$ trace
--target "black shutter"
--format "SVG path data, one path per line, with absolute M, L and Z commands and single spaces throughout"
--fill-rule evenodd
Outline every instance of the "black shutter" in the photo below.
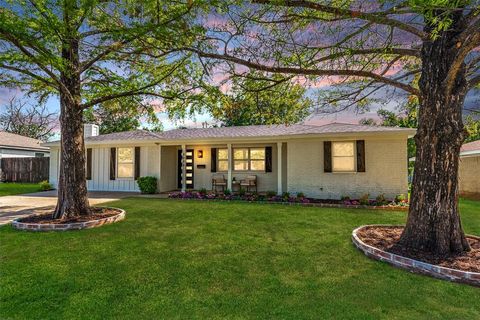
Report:
M 211 148 L 211 172 L 217 172 L 217 148 Z
M 134 177 L 136 181 L 140 176 L 140 160 L 141 162 L 140 155 L 140 147 L 135 147 L 135 159 L 134 161 L 135 165 L 135 172 Z
M 357 161 L 357 172 L 364 172 L 366 171 L 365 156 L 365 141 L 363 140 L 358 140 L 356 141 Z
M 87 148 L 86 165 L 86 178 L 87 180 L 91 180 L 92 178 L 92 150 L 91 148 Z
M 110 180 L 115 180 L 116 174 L 116 148 L 111 148 L 110 153 Z
M 324 172 L 332 172 L 332 152 L 331 147 L 332 149 L 332 145 L 331 141 L 324 141 Z
M 272 148 L 271 146 L 267 146 L 265 149 L 265 172 L 272 172 Z

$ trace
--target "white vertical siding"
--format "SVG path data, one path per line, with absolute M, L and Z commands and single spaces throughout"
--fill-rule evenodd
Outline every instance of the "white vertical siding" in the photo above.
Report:
M 59 148 L 51 148 L 50 152 L 49 173 L 49 182 L 54 186 L 52 187 L 57 188 L 58 181 L 59 163 Z
M 91 191 L 127 191 L 140 192 L 136 182 L 133 178 L 129 179 L 120 179 L 110 180 L 110 148 L 115 146 L 110 146 L 106 147 L 92 147 L 92 179 L 87 181 L 87 188 Z M 140 159 L 140 176 L 154 176 L 159 178 L 159 169 L 157 164 L 159 161 L 158 147 L 155 145 L 141 146 Z M 59 159 L 59 148 L 52 148 L 50 166 L 49 181 L 57 188 Z
M 87 189 L 93 191 L 129 191 L 140 192 L 137 183 L 133 178 L 125 179 L 116 178 L 115 180 L 110 180 L 110 148 L 116 146 L 110 146 L 106 147 L 92 147 L 92 180 L 87 181 Z M 158 154 L 158 148 L 155 144 L 151 146 L 140 146 L 140 176 L 154 176 L 159 178 L 158 165 L 155 164 L 159 161 Z

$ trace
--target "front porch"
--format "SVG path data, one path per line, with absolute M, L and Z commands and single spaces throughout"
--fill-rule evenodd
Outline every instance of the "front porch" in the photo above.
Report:
M 280 194 L 287 190 L 287 144 L 283 142 L 247 143 L 239 142 L 235 143 L 215 144 L 195 144 L 159 145 L 160 151 L 160 163 L 159 192 L 178 190 L 184 191 L 205 189 L 214 190 L 212 181 L 214 177 L 223 176 L 226 183 L 225 188 L 232 191 L 239 191 L 241 187 L 239 182 L 250 176 L 256 176 L 256 191 L 261 192 L 273 191 Z

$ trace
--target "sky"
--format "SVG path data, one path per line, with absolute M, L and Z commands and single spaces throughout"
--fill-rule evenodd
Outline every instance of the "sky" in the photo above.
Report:
M 305 121 L 306 124 L 322 125 L 333 122 L 358 123 L 359 120 L 363 118 L 376 118 L 376 111 L 379 107 L 373 107 L 371 111 L 366 113 L 358 114 L 351 110 L 347 112 L 336 113 L 331 115 L 317 114 L 311 114 Z M 180 122 L 170 120 L 165 112 L 160 112 L 156 114 L 162 123 L 165 130 L 175 129 L 179 126 L 192 127 L 202 127 L 203 123 L 215 124 L 215 120 L 208 114 L 204 113 L 195 115 L 193 119 L 188 118 Z M 36 104 L 35 99 L 27 97 L 20 89 L 9 89 L 0 87 L 0 112 L 2 111 L 12 98 L 25 100 L 32 104 Z M 55 97 L 50 97 L 46 103 L 48 110 L 52 112 L 59 112 L 59 100 Z M 392 102 L 385 107 L 391 110 L 396 106 L 396 103 Z
M 393 110 L 403 101 L 399 95 L 396 99 L 391 99 L 387 104 L 381 105 L 373 105 L 368 112 L 358 113 L 353 110 L 331 114 L 311 114 L 304 122 L 305 124 L 322 125 L 334 122 L 351 123 L 357 123 L 364 118 L 369 118 L 378 119 L 376 111 L 381 108 Z M 180 126 L 191 127 L 201 127 L 206 122 L 209 124 L 216 124 L 213 118 L 207 114 L 196 114 L 193 119 L 186 119 L 181 122 L 175 122 L 169 119 L 165 112 L 160 112 L 156 114 L 162 123 L 165 130 L 173 129 Z M 9 100 L 13 98 L 26 100 L 30 103 L 35 104 L 35 100 L 26 96 L 20 89 L 9 89 L 0 87 L 0 113 L 2 112 Z M 480 91 L 471 91 L 467 97 L 465 105 L 470 109 L 475 108 L 480 111 Z M 59 100 L 55 97 L 50 97 L 46 103 L 49 111 L 54 112 L 59 112 Z M 316 88 L 315 90 L 328 89 L 328 83 L 324 83 L 323 85 Z

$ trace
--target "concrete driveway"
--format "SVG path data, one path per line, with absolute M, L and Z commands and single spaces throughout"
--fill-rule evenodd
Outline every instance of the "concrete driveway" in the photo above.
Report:
M 7 196 L 0 197 L 0 226 L 9 223 L 14 219 L 34 213 L 36 214 L 45 213 L 53 210 L 57 200 L 57 195 L 56 191 L 45 191 L 47 192 L 42 192 L 19 195 Z M 136 196 L 140 193 L 126 192 L 89 192 L 90 205 L 95 205 L 120 199 L 127 197 Z

